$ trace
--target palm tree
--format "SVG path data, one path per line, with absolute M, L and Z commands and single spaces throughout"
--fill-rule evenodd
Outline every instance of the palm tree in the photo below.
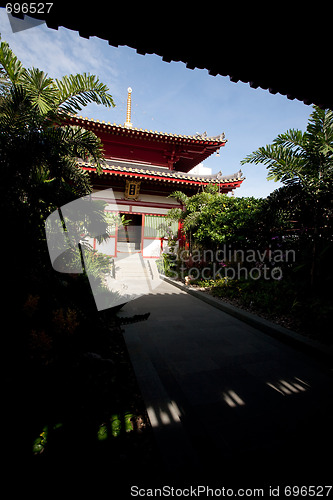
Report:
M 0 141 L 1 155 L 0 163 L 2 179 L 2 203 L 11 206 L 10 199 L 14 196 L 16 202 L 24 202 L 36 207 L 38 200 L 44 204 L 60 205 L 69 199 L 85 195 L 91 191 L 89 179 L 77 165 L 77 158 L 91 157 L 100 170 L 103 157 L 101 142 L 92 132 L 65 124 L 66 117 L 82 109 L 86 104 L 93 102 L 109 107 L 115 105 L 106 85 L 100 82 L 96 76 L 87 74 L 65 76 L 59 80 L 50 78 L 37 68 L 25 69 L 6 43 L 1 41 L 0 48 L 0 125 L 1 137 Z
M 103 160 L 103 154 L 100 140 L 90 131 L 64 124 L 67 115 L 75 113 L 88 103 L 93 102 L 107 106 L 115 106 L 106 86 L 100 82 L 96 76 L 87 74 L 65 76 L 59 80 L 50 78 L 37 68 L 25 69 L 6 43 L 2 42 L 0 46 L 0 121 L 2 157 L 1 161 L 2 173 L 5 177 L 5 189 L 11 191 L 14 186 L 17 195 L 29 202 L 31 198 L 36 200 L 38 189 L 42 189 L 44 195 L 56 191 L 58 196 L 67 195 L 70 191 L 75 197 L 90 193 L 90 186 L 88 178 L 77 165 L 77 158 L 91 157 L 99 169 Z M 52 189 L 46 189 L 45 183 L 52 183 Z
M 69 115 L 80 111 L 82 107 L 92 102 L 108 107 L 115 106 L 107 86 L 99 81 L 97 77 L 86 73 L 66 76 L 60 79 L 53 79 L 37 68 L 25 69 L 6 42 L 0 42 L 0 48 L 0 191 L 2 223 L 2 231 L 10 245 L 11 262 L 31 262 L 38 252 L 44 252 L 46 246 L 40 244 L 45 238 L 44 221 L 51 212 L 62 205 L 90 193 L 91 189 L 89 178 L 78 165 L 77 159 L 90 157 L 100 171 L 104 159 L 101 141 L 95 134 L 90 131 L 66 124 Z M 22 241 L 25 247 L 22 253 Z
M 310 196 L 316 196 L 320 190 L 326 189 L 331 182 L 333 174 L 333 110 L 324 110 L 314 106 L 305 133 L 299 130 L 291 129 L 285 133 L 279 134 L 272 144 L 265 147 L 261 147 L 247 156 L 240 162 L 242 165 L 247 163 L 262 164 L 266 165 L 268 169 L 268 180 L 280 181 L 287 185 L 299 183 Z
M 268 180 L 280 181 L 285 185 L 279 192 L 279 197 L 282 201 L 284 191 L 289 199 L 292 186 L 297 196 L 298 209 L 302 210 L 302 204 L 307 207 L 307 212 L 312 214 L 308 226 L 313 229 L 311 237 L 312 243 L 311 284 L 314 285 L 316 260 L 318 255 L 318 243 L 327 226 L 331 226 L 333 210 L 332 202 L 333 170 L 333 110 L 325 110 L 314 106 L 305 132 L 293 129 L 279 135 L 274 139 L 272 144 L 261 147 L 244 158 L 240 163 L 265 164 L 268 170 Z M 302 201 L 300 205 L 300 194 Z

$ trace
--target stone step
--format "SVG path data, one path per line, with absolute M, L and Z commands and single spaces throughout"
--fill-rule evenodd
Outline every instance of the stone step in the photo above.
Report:
M 114 259 L 115 269 L 115 274 L 114 276 L 116 280 L 124 280 L 129 279 L 140 280 L 153 280 L 155 281 L 159 279 L 159 273 L 157 269 L 156 263 L 154 259 L 144 260 L 140 254 L 136 254 L 123 258 L 118 257 Z
M 131 253 L 129 254 L 136 253 L 141 253 L 140 249 L 138 249 L 136 244 L 134 243 L 118 242 L 117 245 L 117 252 L 122 253 Z
M 144 262 L 141 256 L 135 254 L 130 256 L 123 259 L 115 259 L 115 279 L 138 279 L 145 280 L 149 278 L 149 274 Z
M 139 270 L 133 269 L 117 269 L 117 267 L 115 271 L 116 273 L 116 277 L 121 276 L 148 276 L 148 272 L 147 270 L 143 270 L 137 269 Z
M 144 279 L 149 278 L 149 277 L 148 273 L 136 273 L 116 272 L 115 277 L 117 279 L 122 279 L 133 278 Z

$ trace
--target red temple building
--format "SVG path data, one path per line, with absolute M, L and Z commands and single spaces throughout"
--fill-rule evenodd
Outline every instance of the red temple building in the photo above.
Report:
M 90 174 L 94 192 L 99 192 L 98 196 L 103 199 L 103 190 L 112 188 L 118 209 L 120 214 L 130 221 L 128 225 L 120 227 L 111 234 L 109 243 L 103 252 L 115 257 L 129 244 L 145 258 L 153 257 L 158 258 L 165 243 L 165 225 L 161 224 L 169 209 L 182 207 L 174 198 L 167 197 L 176 189 L 192 196 L 210 184 L 217 185 L 220 193 L 228 193 L 240 186 L 244 179 L 241 171 L 231 175 L 213 174 L 201 174 L 202 162 L 214 153 L 218 153 L 227 141 L 222 134 L 215 137 L 207 137 L 205 133 L 201 135 L 197 134 L 192 136 L 149 131 L 133 127 L 131 120 L 131 89 L 128 89 L 127 112 L 126 122 L 122 125 L 111 124 L 77 116 L 70 117 L 71 124 L 93 131 L 102 141 L 106 161 L 104 165 L 102 174 L 98 174 L 94 165 L 88 162 L 80 161 L 80 166 Z M 172 229 L 180 238 L 180 227 L 173 225 Z

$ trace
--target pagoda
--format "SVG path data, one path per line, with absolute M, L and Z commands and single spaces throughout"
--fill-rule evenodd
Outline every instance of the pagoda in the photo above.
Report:
M 198 166 L 213 153 L 218 153 L 227 141 L 224 134 L 208 138 L 206 133 L 193 135 L 184 135 L 158 132 L 134 127 L 131 122 L 131 88 L 128 88 L 127 115 L 124 125 L 118 125 L 76 116 L 69 117 L 69 123 L 93 131 L 102 141 L 105 159 L 101 173 L 97 172 L 96 165 L 80 159 L 79 164 L 82 169 L 89 172 L 94 192 L 99 192 L 99 197 L 103 199 L 103 191 L 112 188 L 119 213 L 127 220 L 127 225 L 117 228 L 111 235 L 107 253 L 116 258 L 120 252 L 127 251 L 123 244 L 130 245 L 145 258 L 158 258 L 166 244 L 165 225 L 161 224 L 168 210 L 175 208 L 182 208 L 181 204 L 168 196 L 174 191 L 181 191 L 190 196 L 200 191 L 210 184 L 217 185 L 220 193 L 228 193 L 240 186 L 244 179 L 241 171 L 231 175 L 213 174 L 201 174 Z M 181 227 L 177 224 L 173 224 L 170 229 L 181 239 Z

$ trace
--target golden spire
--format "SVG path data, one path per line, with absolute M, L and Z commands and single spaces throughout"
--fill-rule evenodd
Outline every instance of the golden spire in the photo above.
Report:
M 129 86 L 128 91 L 127 104 L 127 108 L 126 121 L 124 125 L 124 126 L 128 128 L 132 128 L 131 117 L 131 96 L 132 90 Z

